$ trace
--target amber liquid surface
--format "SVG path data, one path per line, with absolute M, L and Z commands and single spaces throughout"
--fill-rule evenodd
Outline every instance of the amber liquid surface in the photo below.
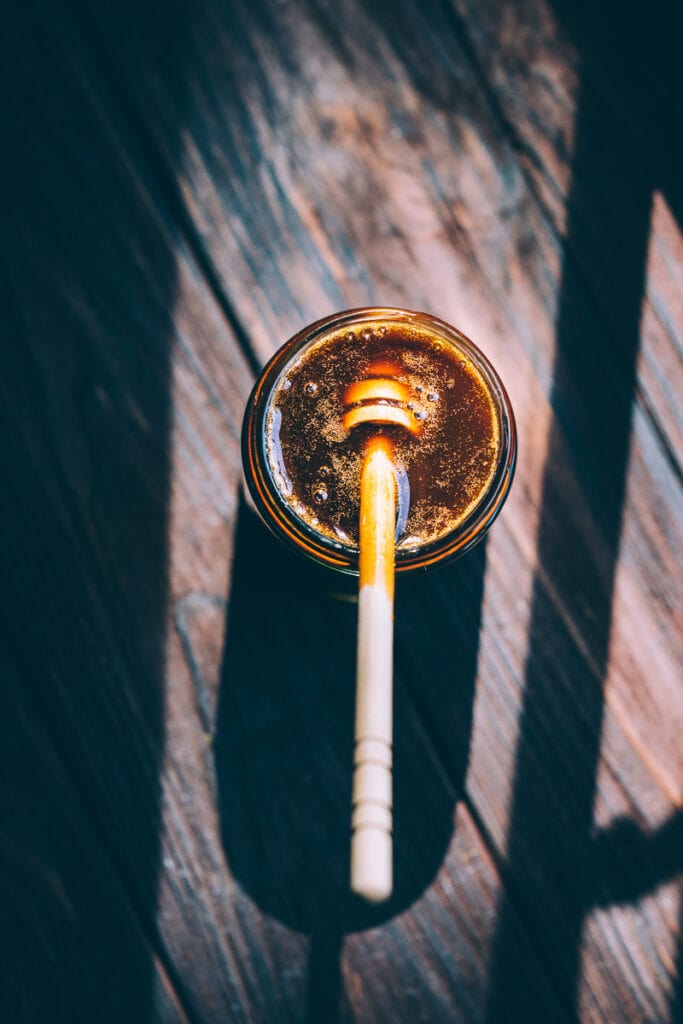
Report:
M 270 471 L 278 492 L 300 520 L 338 545 L 358 545 L 359 489 L 361 466 L 368 437 L 379 432 L 391 439 L 398 481 L 397 548 L 414 550 L 455 530 L 481 501 L 495 473 L 500 447 L 500 425 L 492 395 L 482 373 L 463 349 L 422 327 L 375 321 L 320 338 L 298 353 L 280 375 L 269 398 L 266 419 L 266 449 Z M 350 383 L 375 375 L 380 365 L 409 390 L 407 406 L 420 431 L 413 436 L 402 426 L 363 424 L 349 431 L 343 426 L 344 394 Z

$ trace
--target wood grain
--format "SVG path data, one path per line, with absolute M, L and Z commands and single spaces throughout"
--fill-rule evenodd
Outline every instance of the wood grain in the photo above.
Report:
M 681 1018 L 678 884 L 681 868 L 681 439 L 682 351 L 680 149 L 670 130 L 681 97 L 664 10 L 636 23 L 621 12 L 621 42 L 609 36 L 611 3 L 600 16 L 544 0 L 411 3 L 177 3 L 74 6 L 13 15 L 4 43 L 11 208 L 5 221 L 7 363 L 0 383 L 3 438 L 1 646 L 7 683 L 3 733 L 3 1020 L 189 1021 L 673 1021 Z M 507 384 L 518 420 L 521 460 L 512 494 L 486 545 L 449 569 L 396 588 L 395 896 L 385 910 L 367 910 L 347 896 L 355 611 L 340 584 L 299 564 L 265 535 L 240 493 L 239 436 L 243 406 L 258 366 L 296 329 L 333 309 L 373 303 L 422 308 L 450 320 L 481 344 Z M 626 75 L 637 51 L 640 73 L 637 93 Z

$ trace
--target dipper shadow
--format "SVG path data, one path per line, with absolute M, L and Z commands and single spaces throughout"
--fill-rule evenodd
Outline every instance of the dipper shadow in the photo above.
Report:
M 306 1019 L 335 1022 L 343 1011 L 339 959 L 345 933 L 377 926 L 410 906 L 432 882 L 452 838 L 455 806 L 463 786 L 469 746 L 485 555 L 483 545 L 440 573 L 398 580 L 396 619 L 394 781 L 394 893 L 387 903 L 373 907 L 349 892 L 350 831 L 356 625 L 355 580 L 317 568 L 273 539 L 243 500 L 240 504 L 215 742 L 216 772 L 223 844 L 233 874 L 262 910 L 311 937 Z

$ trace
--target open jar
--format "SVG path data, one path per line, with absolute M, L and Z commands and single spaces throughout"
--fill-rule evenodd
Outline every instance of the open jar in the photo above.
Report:
M 288 341 L 267 364 L 249 400 L 243 428 L 243 459 L 248 487 L 263 520 L 276 535 L 319 563 L 353 574 L 358 572 L 358 521 L 360 469 L 364 442 L 364 425 L 350 431 L 346 425 L 350 386 L 371 379 L 382 383 L 379 401 L 387 407 L 387 423 L 378 429 L 392 436 L 397 486 L 395 569 L 399 573 L 426 568 L 462 555 L 484 536 L 502 506 L 511 484 L 516 454 L 516 434 L 511 404 L 499 376 L 481 351 L 458 330 L 432 315 L 393 308 L 371 307 L 337 313 L 305 328 Z M 392 408 L 400 404 L 420 428 L 412 433 L 391 424 Z M 363 410 L 363 388 L 352 394 L 354 408 Z

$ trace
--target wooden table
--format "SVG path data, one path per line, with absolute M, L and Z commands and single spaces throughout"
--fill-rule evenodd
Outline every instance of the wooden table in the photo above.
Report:
M 666 1022 L 683 1020 L 679 912 L 683 840 L 681 570 L 683 102 L 673 5 L 562 4 L 546 0 L 437 0 L 433 3 L 344 0 L 177 0 L 99 4 L 73 1 L 6 11 L 2 37 L 3 173 L 1 571 L 0 1017 L 4 1024 L 290 1022 Z M 396 644 L 396 896 L 372 913 L 347 898 L 355 608 L 271 541 L 242 498 L 239 437 L 243 408 L 259 366 L 296 329 L 337 309 L 377 303 L 425 309 L 453 322 L 482 345 L 506 381 L 517 414 L 521 457 L 512 494 L 487 543 L 451 568 L 400 584 Z

